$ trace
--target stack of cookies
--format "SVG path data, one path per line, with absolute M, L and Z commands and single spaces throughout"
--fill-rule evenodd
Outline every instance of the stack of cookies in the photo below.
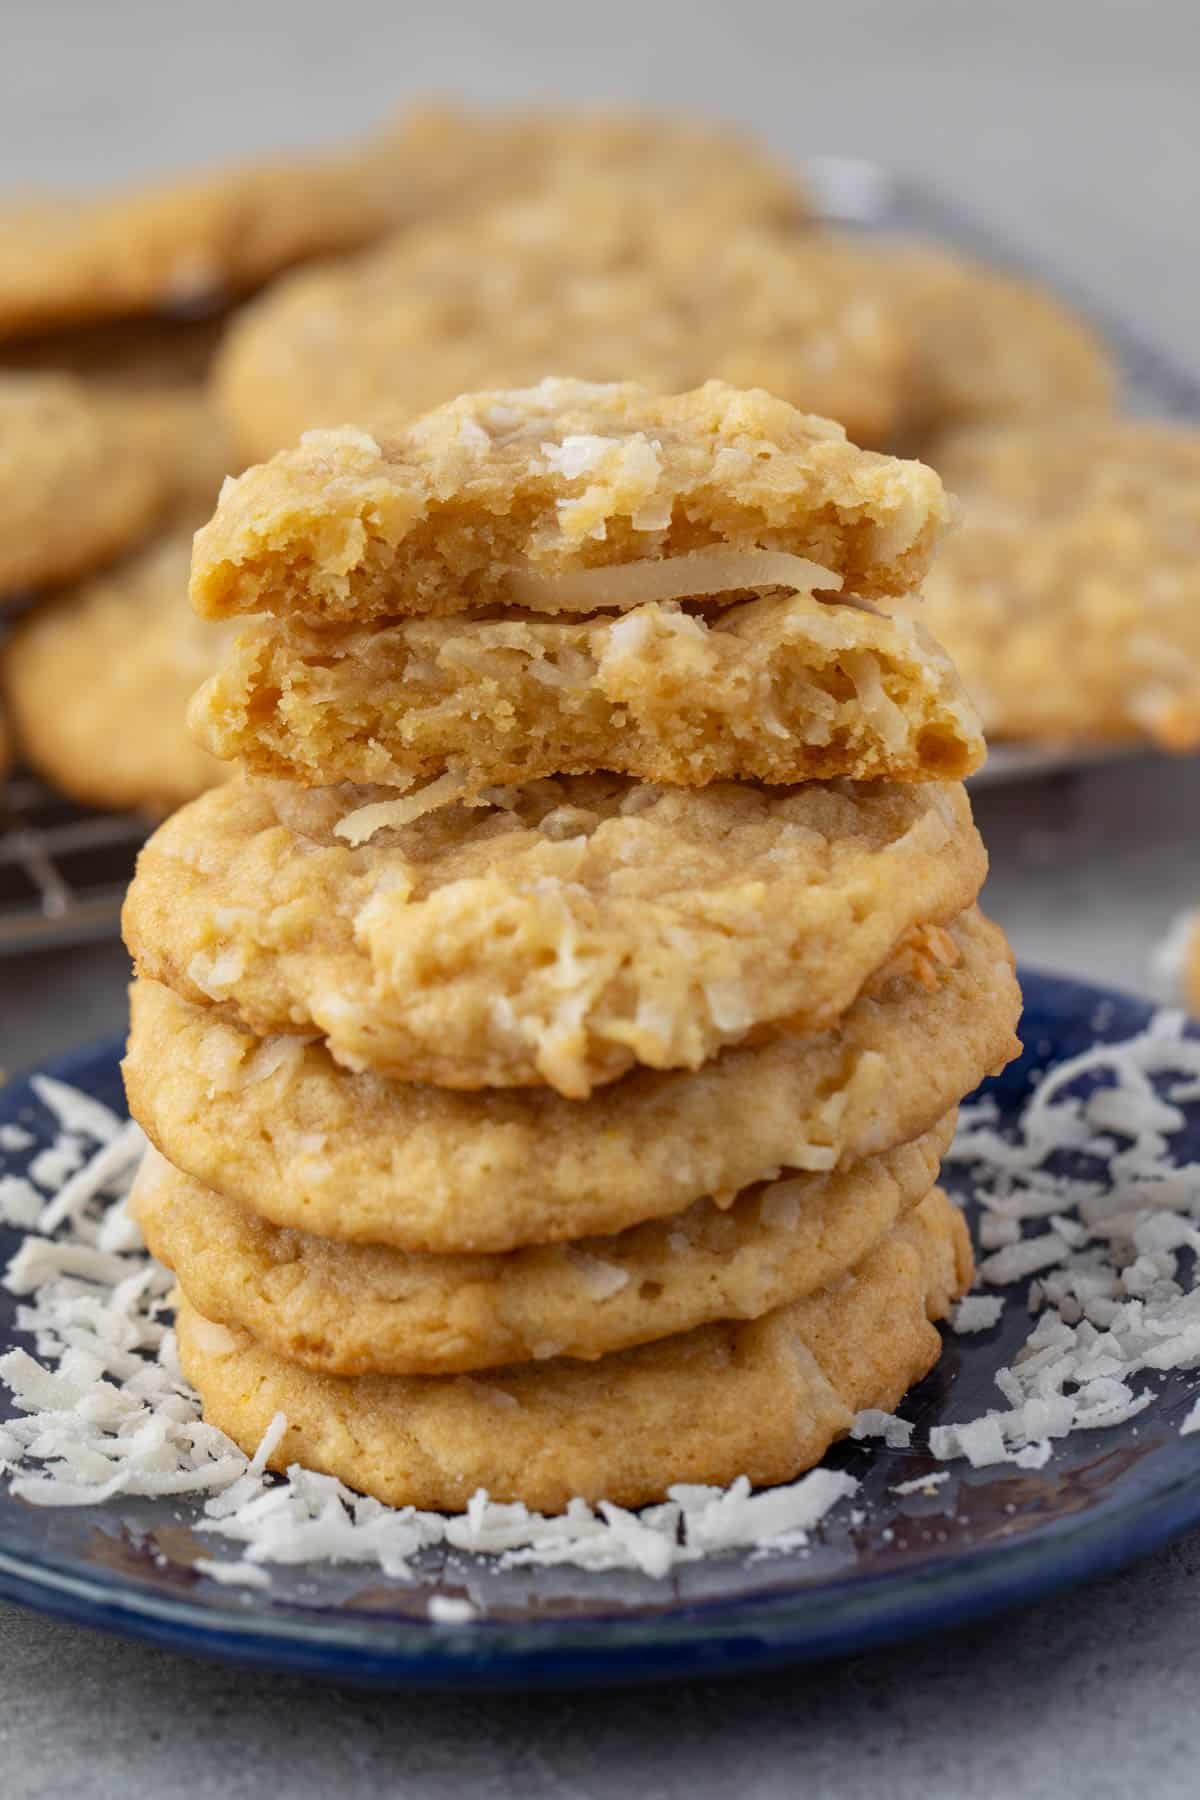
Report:
M 193 728 L 241 773 L 173 816 L 144 850 L 124 921 L 138 971 L 126 1076 L 131 1108 L 153 1142 L 136 1201 L 151 1246 L 178 1274 L 180 1356 L 210 1419 L 249 1449 L 282 1412 L 272 1466 L 302 1462 L 391 1503 L 459 1510 L 476 1490 L 553 1511 L 577 1496 L 638 1506 L 678 1483 L 781 1482 L 814 1464 L 862 1408 L 892 1408 L 939 1355 L 938 1319 L 970 1282 L 964 1223 L 934 1183 L 960 1099 L 1012 1055 L 1019 999 L 1004 938 L 974 906 L 986 864 L 961 781 L 983 755 L 977 724 L 950 663 L 915 624 L 886 610 L 920 582 L 947 514 L 940 483 L 928 468 L 856 450 L 837 427 L 768 396 L 715 383 L 671 399 L 631 386 L 548 381 L 533 389 L 469 395 L 392 431 L 323 430 L 230 484 L 195 546 L 192 601 L 207 618 L 257 614 L 193 705 Z

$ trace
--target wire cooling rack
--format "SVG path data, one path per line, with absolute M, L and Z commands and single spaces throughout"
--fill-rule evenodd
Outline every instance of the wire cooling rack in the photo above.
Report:
M 153 823 L 138 815 L 95 812 L 77 806 L 20 771 L 0 791 L 0 955 L 85 941 L 114 933 L 136 855 Z M 1125 401 L 1131 411 L 1175 418 L 1200 418 L 1200 382 L 1055 274 L 1000 241 L 984 227 L 920 183 L 865 159 L 829 157 L 810 159 L 804 168 L 820 214 L 828 223 L 881 236 L 913 236 L 939 241 L 1037 278 L 1066 295 L 1106 332 L 1122 371 Z M 1130 751 L 1077 745 L 996 747 L 975 782 L 989 785 L 1077 770 Z
M 46 946 L 81 942 L 113 932 L 136 855 L 150 825 L 141 815 L 90 812 L 57 794 L 31 776 L 19 774 L 7 783 L 0 798 L 0 955 Z

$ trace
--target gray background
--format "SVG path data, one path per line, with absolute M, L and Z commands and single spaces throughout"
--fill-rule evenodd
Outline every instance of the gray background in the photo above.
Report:
M 5 180 L 83 182 L 365 127 L 406 93 L 434 89 L 483 97 L 627 97 L 709 108 L 758 127 L 783 151 L 869 154 L 925 177 L 1105 299 L 1195 370 L 1200 362 L 1195 320 L 1200 257 L 1200 11 L 1192 0 L 1006 0 L 899 0 L 821 5 L 612 0 L 595 8 L 514 0 L 418 10 L 376 0 L 78 3 L 0 4 L 0 140 Z M 0 1605 L 0 1794 L 9 1800 L 56 1796 L 430 1795 L 563 1796 L 792 1795 L 976 1797 L 1195 1795 L 1200 1634 L 1200 1536 L 1122 1576 L 1022 1615 L 919 1646 L 737 1683 L 576 1697 L 376 1698 L 216 1668 L 77 1632 Z M 1147 761 L 979 797 L 978 812 L 994 857 L 988 900 L 1025 958 L 1138 988 L 1170 916 L 1200 899 L 1200 764 Z M 0 1063 L 11 1069 L 120 1023 L 125 964 L 115 945 L 0 967 Z

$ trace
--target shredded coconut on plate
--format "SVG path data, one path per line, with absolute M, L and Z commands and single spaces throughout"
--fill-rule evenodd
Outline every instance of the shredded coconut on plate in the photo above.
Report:
M 16 1495 L 34 1505 L 89 1505 L 120 1496 L 192 1496 L 203 1508 L 194 1528 L 242 1546 L 240 1556 L 200 1558 L 194 1567 L 219 1583 L 254 1588 L 269 1580 L 265 1565 L 330 1561 L 371 1565 L 394 1579 L 416 1579 L 413 1559 L 430 1546 L 494 1557 L 501 1567 L 570 1565 L 588 1570 L 635 1570 L 654 1578 L 721 1550 L 795 1549 L 860 1484 L 844 1472 L 819 1467 L 791 1484 L 755 1493 L 744 1476 L 725 1490 L 682 1483 L 642 1512 L 576 1500 L 555 1518 L 491 1500 L 482 1489 L 456 1517 L 389 1508 L 325 1475 L 293 1466 L 282 1479 L 265 1468 L 287 1427 L 277 1414 L 252 1458 L 201 1418 L 198 1398 L 181 1378 L 170 1321 L 171 1276 L 148 1256 L 124 1203 L 144 1142 L 137 1127 L 60 1082 L 35 1077 L 35 1092 L 59 1125 L 61 1184 L 48 1194 L 22 1175 L 0 1175 L 0 1221 L 25 1233 L 4 1280 L 19 1299 L 16 1324 L 34 1343 L 0 1355 L 0 1377 L 15 1398 L 16 1417 L 0 1425 L 0 1466 Z M 965 1107 L 949 1161 L 966 1167 L 982 1209 L 983 1278 L 991 1286 L 1027 1279 L 1030 1328 L 1019 1350 L 995 1378 L 1001 1404 L 980 1417 L 932 1427 L 926 1448 L 936 1459 L 1041 1468 L 1071 1430 L 1120 1426 L 1154 1403 L 1154 1372 L 1200 1367 L 1200 1293 L 1192 1269 L 1200 1238 L 1200 1165 L 1173 1161 L 1170 1142 L 1186 1125 L 1184 1106 L 1200 1099 L 1200 1042 L 1185 1036 L 1182 1016 L 1163 1012 L 1134 1039 L 1089 1049 L 1041 1078 L 1011 1134 L 990 1099 Z M 919 1450 L 912 1422 L 873 1408 L 854 1418 L 850 1437 Z M 968 1335 L 998 1325 L 1005 1301 L 993 1292 L 960 1301 L 952 1326 Z M 435 1624 L 467 1623 L 470 1602 L 435 1594 L 428 1611 Z M 951 1476 L 948 1469 L 897 1483 L 894 1494 L 930 1494 Z M 1 1147 L 23 1155 L 33 1146 L 20 1127 L 9 1127 Z M 1200 1431 L 1200 1400 L 1180 1423 L 1184 1435 Z M 610 1290 L 617 1271 L 602 1264 L 590 1274 Z
M 855 1415 L 850 1428 L 850 1437 L 856 1440 L 879 1438 L 890 1448 L 907 1448 L 911 1444 L 914 1428 L 912 1423 L 879 1409 L 864 1409 Z
M 952 1479 L 952 1473 L 948 1470 L 927 1473 L 891 1486 L 890 1492 L 899 1497 L 918 1495 L 925 1496 L 934 1495 L 939 1487 Z
M 0 1356 L 0 1377 L 14 1398 L 18 1414 L 0 1427 L 0 1465 L 15 1495 L 32 1505 L 88 1505 L 123 1496 L 198 1497 L 204 1507 L 193 1528 L 242 1544 L 239 1558 L 202 1557 L 192 1566 L 220 1584 L 261 1588 L 270 1578 L 264 1565 L 330 1561 L 373 1565 L 392 1578 L 414 1579 L 413 1557 L 433 1545 L 492 1556 L 508 1567 L 569 1564 L 586 1569 L 635 1570 L 656 1578 L 717 1550 L 796 1547 L 858 1483 L 847 1475 L 819 1469 L 786 1486 L 754 1495 L 744 1477 L 726 1490 L 681 1485 L 663 1504 L 636 1514 L 603 1502 L 594 1508 L 577 1499 L 557 1518 L 494 1502 L 481 1489 L 458 1517 L 389 1508 L 328 1476 L 293 1465 L 282 1479 L 265 1468 L 287 1427 L 283 1413 L 274 1416 L 253 1458 L 201 1418 L 198 1398 L 181 1377 L 170 1320 L 171 1275 L 149 1257 L 126 1208 L 126 1196 L 146 1142 L 138 1128 L 57 1082 L 38 1093 L 67 1135 L 83 1140 L 79 1157 L 56 1194 L 47 1196 L 15 1175 L 0 1189 L 1 1219 L 27 1232 L 5 1273 L 5 1286 L 19 1297 L 17 1328 L 32 1335 L 36 1355 L 17 1347 Z M 475 1613 L 467 1601 L 434 1595 L 428 1613 L 434 1623 L 466 1623 Z M 621 1271 L 596 1261 L 606 1293 Z

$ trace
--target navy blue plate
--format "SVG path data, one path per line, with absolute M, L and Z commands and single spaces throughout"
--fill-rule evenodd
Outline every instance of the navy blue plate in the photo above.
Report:
M 190 1651 L 288 1670 L 391 1686 L 492 1687 L 610 1683 L 724 1671 L 846 1653 L 983 1617 L 1116 1568 L 1200 1521 L 1200 1436 L 1179 1437 L 1178 1424 L 1194 1398 L 1196 1376 L 1174 1372 L 1160 1379 L 1157 1403 L 1123 1428 L 1073 1435 L 1039 1472 L 1003 1465 L 972 1471 L 959 1464 L 935 1496 L 895 1497 L 890 1488 L 935 1467 L 924 1453 L 843 1444 L 829 1461 L 861 1478 L 862 1521 L 819 1532 L 809 1550 L 763 1556 L 735 1553 L 680 1568 L 668 1581 L 565 1569 L 501 1572 L 480 1559 L 431 1554 L 415 1587 L 347 1566 L 278 1570 L 268 1590 L 223 1588 L 195 1568 L 197 1558 L 235 1554 L 236 1547 L 197 1532 L 193 1504 L 119 1499 L 102 1508 L 45 1510 L 19 1503 L 0 1483 L 0 1593 L 58 1616 Z M 1124 1038 L 1145 1026 L 1151 1008 L 1130 997 L 1039 974 L 1026 974 L 1025 1056 L 988 1087 L 1008 1117 L 1021 1105 L 1035 1074 L 1096 1042 Z M 994 1331 L 949 1341 L 939 1366 L 905 1403 L 920 1444 L 929 1426 L 975 1416 L 999 1400 L 991 1380 L 1028 1330 L 1019 1305 L 1011 1302 Z M 68 1057 L 48 1070 L 123 1111 L 116 1043 Z M 21 1121 L 46 1144 L 55 1127 L 24 1081 L 0 1092 L 0 1122 Z M 425 1613 L 433 1593 L 470 1597 L 487 1615 L 466 1626 L 431 1625 Z M 0 1293 L 0 1345 L 18 1342 L 12 1297 Z M 1175 1147 L 1180 1157 L 1200 1158 L 1200 1111 Z M 0 1232 L 0 1253 L 10 1254 L 16 1234 Z

